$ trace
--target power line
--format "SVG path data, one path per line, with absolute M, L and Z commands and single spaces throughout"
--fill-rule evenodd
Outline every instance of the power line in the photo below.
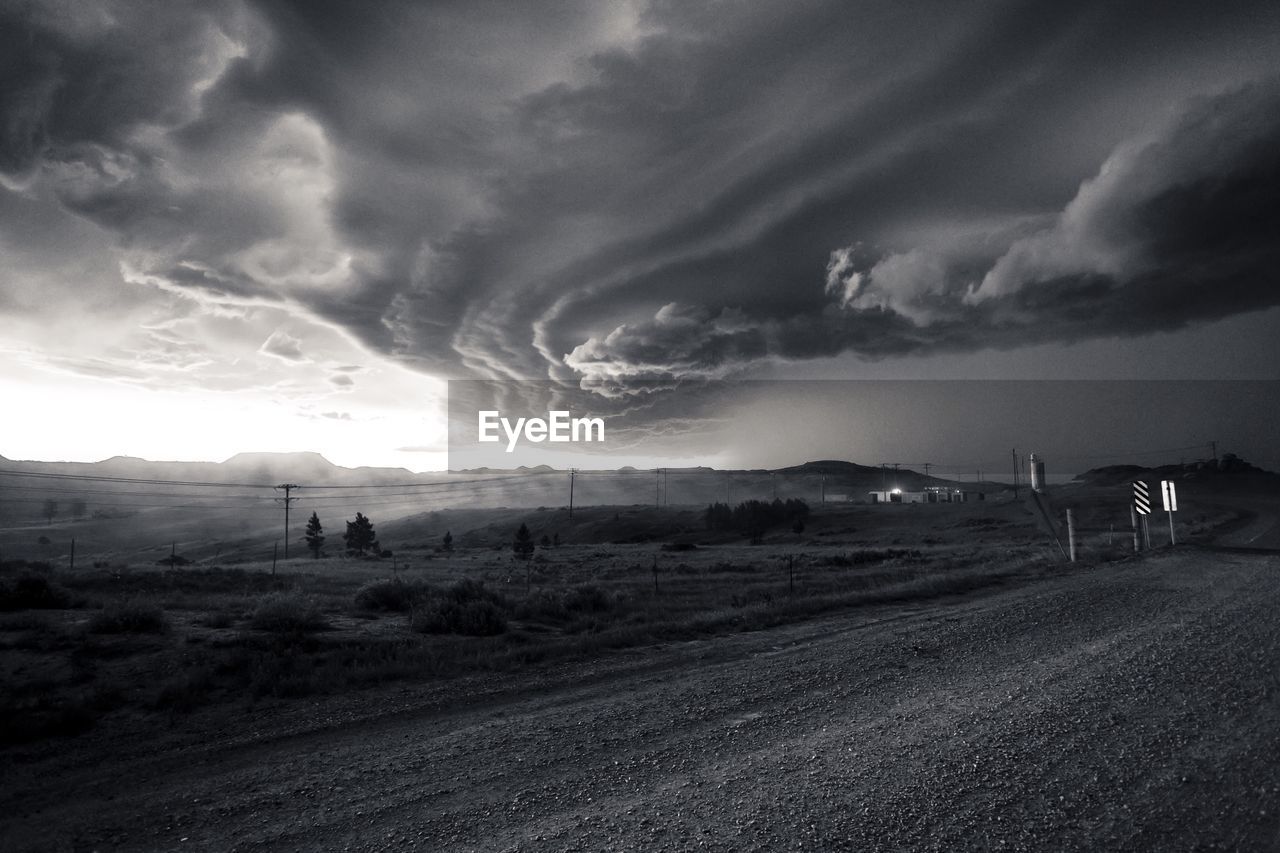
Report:
M 113 503 L 110 508 L 161 508 L 206 509 L 228 509 L 241 510 L 245 509 L 245 504 L 229 505 L 191 504 L 157 503 Z M 31 504 L 43 504 L 43 499 L 35 498 L 0 498 L 0 502 Z
M 226 495 L 222 494 L 202 495 L 192 493 L 162 492 L 121 491 L 102 489 L 63 488 L 54 486 L 27 486 L 7 485 L 3 487 L 5 491 L 32 491 L 42 493 L 62 493 L 85 497 L 107 496 L 144 497 L 163 497 L 205 499 L 236 499 L 260 501 L 269 499 L 264 495 Z
M 19 471 L 10 469 L 0 469 L 0 475 L 9 475 L 22 477 L 87 481 L 135 483 L 147 485 L 169 485 L 198 487 L 247 488 L 273 488 L 266 484 L 231 483 L 225 482 L 168 480 L 152 478 L 134 478 L 42 472 Z

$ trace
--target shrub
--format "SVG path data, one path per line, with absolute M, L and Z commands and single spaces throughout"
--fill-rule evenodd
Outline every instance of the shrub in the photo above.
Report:
M 588 584 L 575 587 L 565 595 L 564 604 L 566 610 L 573 612 L 597 613 L 609 610 L 613 603 L 611 596 L 604 590 L 597 586 Z
M 11 580 L 0 581 L 0 611 L 10 611 L 30 609 L 62 609 L 72 606 L 72 598 L 67 590 L 43 577 L 36 575 L 23 575 Z
M 215 611 L 207 614 L 199 620 L 199 624 L 205 627 L 215 629 L 224 629 L 229 628 L 235 623 L 235 616 L 231 613 L 227 611 Z
M 414 602 L 426 596 L 429 590 L 425 585 L 416 583 L 406 583 L 398 579 L 390 580 L 369 581 L 355 592 L 354 602 L 357 607 L 364 610 L 391 612 L 406 612 L 412 609 Z
M 495 636 L 507 631 L 507 620 L 504 611 L 491 600 L 469 600 L 461 603 L 450 598 L 433 600 L 415 610 L 411 619 L 411 628 L 421 633 L 436 634 L 458 634 L 468 636 Z
M 152 634 L 164 632 L 168 627 L 168 622 L 162 610 L 157 607 L 136 602 L 124 602 L 110 605 L 97 613 L 89 620 L 88 631 L 92 633 L 107 634 Z
M 464 579 L 450 586 L 445 594 L 448 599 L 458 604 L 462 604 L 474 601 L 485 601 L 498 605 L 504 605 L 505 603 L 501 595 L 485 588 L 483 581 L 478 581 L 470 579 Z
M 266 595 L 251 615 L 249 622 L 253 628 L 280 633 L 302 633 L 327 628 L 327 622 L 312 602 L 295 593 L 282 593 L 278 592 Z
M 615 598 L 602 588 L 592 584 L 584 584 L 563 592 L 540 590 L 519 603 L 515 608 L 518 618 L 532 620 L 548 620 L 554 622 L 568 622 L 583 614 L 598 614 L 612 610 L 616 603 Z
M 920 562 L 926 558 L 918 549 L 901 549 L 889 548 L 887 549 L 869 549 L 840 554 L 827 555 L 818 559 L 818 565 L 845 567 L 899 559 L 909 562 Z

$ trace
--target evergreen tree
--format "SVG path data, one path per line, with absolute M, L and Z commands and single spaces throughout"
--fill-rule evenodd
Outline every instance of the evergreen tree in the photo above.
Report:
M 361 556 L 371 549 L 377 552 L 377 543 L 373 525 L 370 520 L 361 513 L 357 512 L 356 520 L 347 522 L 347 528 L 344 538 L 348 552 L 353 552 Z
M 540 545 L 544 550 L 551 547 L 551 541 L 549 537 L 544 534 L 541 538 Z
M 307 523 L 304 539 L 314 558 L 318 559 L 325 539 L 321 523 L 316 512 L 313 512 Z
M 58 504 L 56 500 L 50 500 L 45 500 L 43 504 L 42 513 L 47 520 L 47 524 L 51 524 L 52 518 L 56 516 L 58 509 Z
M 513 549 L 517 558 L 528 560 L 531 556 L 534 550 L 534 544 L 531 533 L 528 529 L 526 524 L 522 523 L 515 535 Z
M 85 500 L 81 499 L 72 500 L 71 507 L 71 515 L 77 520 L 84 517 L 87 512 L 87 505 Z
M 453 538 L 450 531 L 447 531 L 442 540 L 442 550 L 446 552 L 451 552 L 453 549 Z

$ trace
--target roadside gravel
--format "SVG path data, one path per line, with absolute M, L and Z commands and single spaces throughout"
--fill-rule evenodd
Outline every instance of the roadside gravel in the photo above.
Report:
M 440 689 L 375 692 L 321 705 L 260 708 L 233 722 L 195 718 L 159 735 L 66 741 L 58 750 L 0 757 L 0 850 L 635 850 L 1274 849 L 1280 831 L 1280 559 L 1262 556 L 1174 553 L 1163 557 L 1091 569 L 986 596 L 913 608 L 876 608 L 766 632 L 667 646 L 523 677 L 470 679 Z

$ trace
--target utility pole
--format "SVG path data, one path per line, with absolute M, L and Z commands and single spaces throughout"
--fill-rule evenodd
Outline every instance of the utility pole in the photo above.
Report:
M 655 468 L 655 508 L 660 508 L 660 493 L 661 469 Z
M 725 474 L 725 489 L 726 505 L 731 505 L 731 476 L 727 471 Z
M 663 506 L 669 506 L 669 487 L 668 476 L 669 472 L 668 469 L 663 469 Z
M 576 473 L 576 469 L 571 468 L 569 472 L 569 483 L 570 487 L 569 496 L 569 518 L 572 519 L 574 506 L 574 484 Z
M 820 504 L 825 506 L 825 475 L 820 476 Z
M 924 463 L 923 465 L 925 473 L 925 482 L 927 486 L 930 476 L 930 470 L 933 465 L 932 463 Z
M 1013 462 L 1013 486 L 1015 499 L 1017 498 L 1019 485 L 1019 467 L 1016 449 L 1011 450 Z
M 1216 464 L 1217 458 L 1216 445 L 1216 441 L 1211 441 L 1210 444 L 1214 461 Z
M 777 487 L 776 472 L 771 472 L 772 496 L 775 501 L 777 498 Z
M 287 483 L 275 486 L 275 489 L 284 491 L 285 497 L 275 499 L 283 503 L 285 512 L 284 543 L 284 558 L 288 560 L 290 534 L 289 533 L 289 520 L 291 503 L 298 499 L 290 496 L 292 490 L 300 488 L 299 484 Z

